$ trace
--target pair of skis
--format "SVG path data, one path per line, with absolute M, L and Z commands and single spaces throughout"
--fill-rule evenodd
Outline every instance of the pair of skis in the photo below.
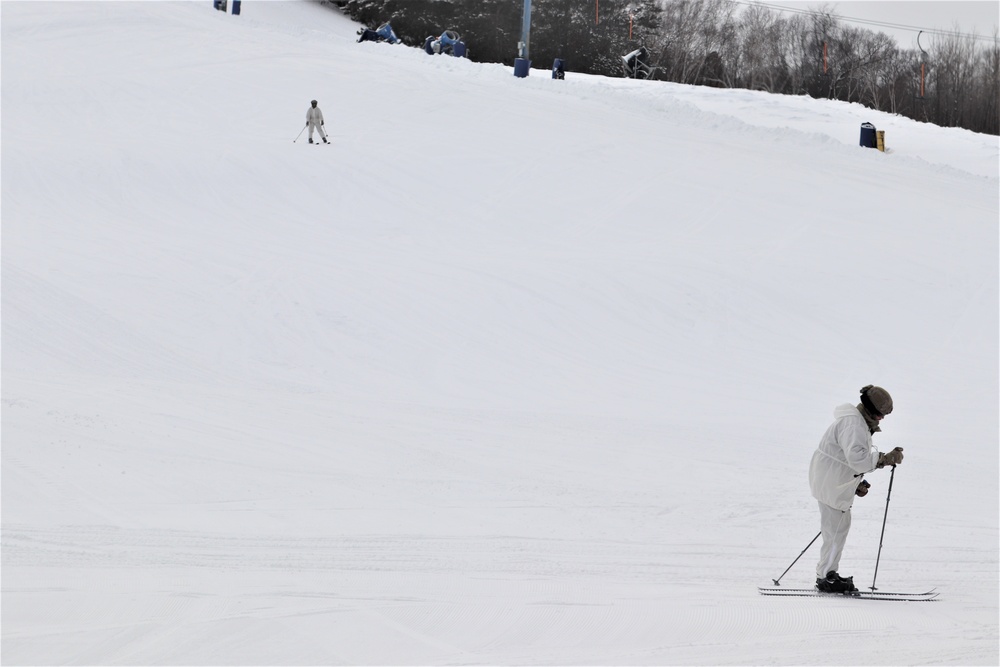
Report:
M 870 591 L 858 591 L 838 593 L 822 592 L 816 589 L 769 587 L 758 587 L 759 594 L 768 596 L 789 597 L 835 597 L 874 600 L 919 602 L 920 601 L 932 601 L 940 595 L 934 588 L 922 593 L 889 592 L 880 590 Z
M 774 587 L 758 587 L 759 593 L 763 595 L 785 597 L 844 597 L 860 599 L 892 601 L 931 601 L 937 598 L 939 594 L 934 588 L 922 593 L 886 592 L 875 588 L 875 578 L 873 578 L 872 587 L 868 590 L 858 590 L 846 592 L 827 592 L 821 591 L 816 588 L 809 589 L 781 588 L 779 582 L 817 539 L 822 535 L 820 531 L 778 579 L 773 579 Z M 877 577 L 889 504 L 896 466 L 892 465 L 878 554 L 875 566 L 875 577 Z

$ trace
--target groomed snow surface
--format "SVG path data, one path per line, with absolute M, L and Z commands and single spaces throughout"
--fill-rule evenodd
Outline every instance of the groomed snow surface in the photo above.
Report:
M 330 7 L 308 2 L 245 2 L 239 18 L 200 2 L 2 2 L 2 660 L 4 664 L 998 664 L 998 138 L 923 124 L 842 103 L 569 74 L 556 82 L 539 62 L 526 80 L 507 67 L 425 55 L 420 49 L 356 42 L 356 26 Z M 808 461 L 833 412 L 871 382 L 888 388 L 897 403 L 875 445 L 906 448 L 895 475 L 876 584 L 885 590 L 940 590 L 937 603 L 759 597 L 819 530 L 807 482 Z M 890 473 L 877 471 L 868 498 L 858 500 L 841 572 L 872 584 Z M 333 146 L 294 142 L 312 98 L 319 99 Z M 781 581 L 788 586 L 812 585 L 817 544 Z M 857 146 L 865 120 L 886 131 L 889 154 Z

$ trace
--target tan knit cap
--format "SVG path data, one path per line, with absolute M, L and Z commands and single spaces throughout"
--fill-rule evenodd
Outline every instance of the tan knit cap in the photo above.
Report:
M 884 416 L 890 414 L 893 409 L 893 402 L 889 393 L 884 389 L 880 387 L 872 385 L 867 385 L 861 389 L 861 400 L 863 405 L 870 411 L 877 415 Z

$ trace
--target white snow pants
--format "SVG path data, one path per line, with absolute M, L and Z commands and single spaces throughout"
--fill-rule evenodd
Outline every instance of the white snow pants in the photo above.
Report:
M 311 141 L 313 135 L 314 129 L 318 130 L 321 138 L 326 139 L 326 135 L 323 129 L 323 126 L 315 122 L 309 122 L 308 127 L 308 136 Z
M 839 565 L 851 524 L 851 510 L 838 510 L 819 501 L 821 520 L 822 543 L 819 561 L 816 568 L 817 578 L 825 578 L 828 572 L 833 571 L 839 572 Z

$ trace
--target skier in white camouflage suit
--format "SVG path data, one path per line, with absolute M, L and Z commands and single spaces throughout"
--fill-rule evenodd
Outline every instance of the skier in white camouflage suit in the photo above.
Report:
M 845 403 L 834 410 L 835 421 L 825 432 L 811 461 L 809 477 L 812 494 L 819 504 L 823 542 L 817 569 L 816 589 L 826 592 L 856 592 L 852 577 L 841 577 L 838 572 L 839 564 L 851 523 L 851 509 L 855 497 L 862 497 L 867 494 L 870 484 L 862 478 L 864 474 L 887 465 L 894 466 L 903 461 L 903 451 L 900 446 L 887 453 L 881 453 L 873 447 L 872 434 L 880 431 L 879 422 L 894 409 L 891 397 L 882 387 L 867 385 L 861 389 L 861 402 L 856 407 Z
M 324 143 L 329 143 L 327 137 L 323 128 L 324 122 L 322 111 L 319 109 L 317 100 L 312 100 L 311 105 L 307 110 L 306 121 L 309 131 L 308 135 L 309 139 L 309 143 L 314 143 L 313 138 L 314 129 L 317 130 Z

